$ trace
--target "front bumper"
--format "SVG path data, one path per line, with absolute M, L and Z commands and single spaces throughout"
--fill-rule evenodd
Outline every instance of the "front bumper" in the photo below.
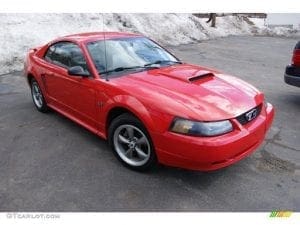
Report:
M 151 134 L 156 150 L 158 161 L 163 164 L 171 166 L 194 170 L 208 171 L 222 168 L 230 165 L 244 158 L 254 151 L 263 142 L 266 132 L 270 127 L 274 117 L 274 109 L 272 105 L 268 103 L 263 109 L 260 115 L 254 120 L 243 126 L 235 119 L 232 120 L 235 128 L 233 132 L 216 137 L 194 137 L 168 132 L 162 134 L 156 133 Z
M 285 83 L 287 83 L 287 84 L 295 86 L 300 87 L 300 67 L 297 67 L 293 65 L 288 65 L 286 68 L 284 78 Z

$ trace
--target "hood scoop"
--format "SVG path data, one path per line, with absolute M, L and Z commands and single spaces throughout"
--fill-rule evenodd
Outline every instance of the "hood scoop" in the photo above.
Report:
M 204 71 L 203 70 L 199 71 L 196 75 L 189 77 L 188 76 L 188 81 L 191 82 L 195 82 L 201 79 L 209 77 L 214 77 L 214 74 L 213 73 L 209 71 Z
M 184 69 L 186 70 L 181 70 L 159 71 L 157 74 L 169 77 L 175 79 L 191 83 L 195 82 L 204 78 L 209 78 L 209 77 L 213 78 L 215 76 L 213 72 L 208 70 L 196 70 L 194 69 L 188 70 Z

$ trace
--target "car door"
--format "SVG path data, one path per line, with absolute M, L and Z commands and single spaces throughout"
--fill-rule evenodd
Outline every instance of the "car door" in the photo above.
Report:
M 95 81 L 92 75 L 88 77 L 74 76 L 68 74 L 68 69 L 74 66 L 81 66 L 89 74 L 89 69 L 83 53 L 81 49 L 77 44 L 70 42 L 59 42 L 49 47 L 44 58 L 47 64 L 47 70 L 43 75 L 43 79 L 47 93 L 50 98 L 50 105 L 57 109 L 62 111 L 72 117 L 79 122 L 83 123 L 91 128 L 96 129 L 96 94 Z

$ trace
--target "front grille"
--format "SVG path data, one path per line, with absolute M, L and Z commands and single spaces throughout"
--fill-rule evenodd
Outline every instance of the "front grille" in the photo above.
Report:
M 239 124 L 240 122 L 243 126 L 244 125 L 254 120 L 260 115 L 262 107 L 262 104 L 258 105 L 257 107 L 253 108 L 250 110 L 235 118 L 239 121 Z M 247 114 L 253 110 L 255 109 L 257 110 L 256 113 L 255 117 L 251 118 L 251 119 L 250 121 L 248 116 L 247 118 Z

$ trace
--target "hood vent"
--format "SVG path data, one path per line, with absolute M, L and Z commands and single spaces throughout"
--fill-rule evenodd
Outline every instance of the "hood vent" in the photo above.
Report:
M 208 77 L 213 77 L 214 75 L 212 72 L 206 71 L 205 72 L 199 73 L 196 75 L 188 78 L 188 79 L 190 82 L 194 82 L 200 79 L 202 79 Z

